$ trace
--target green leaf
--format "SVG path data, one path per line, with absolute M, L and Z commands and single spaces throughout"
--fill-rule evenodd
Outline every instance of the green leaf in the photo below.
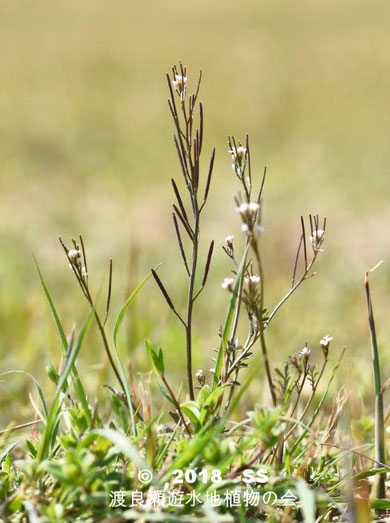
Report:
M 228 385 L 222 385 L 211 392 L 203 403 L 200 415 L 200 423 L 203 424 L 206 420 L 208 416 L 215 406 L 216 403 L 219 398 L 224 391 L 227 386 Z
M 201 408 L 208 397 L 210 395 L 211 391 L 210 387 L 208 385 L 204 385 L 199 392 L 197 398 L 197 402 Z
M 66 354 L 68 347 L 68 345 L 65 333 L 54 304 L 47 286 L 44 280 L 37 261 L 33 253 L 33 258 L 38 272 L 39 278 L 50 308 L 57 330 L 61 343 L 64 354 Z M 88 403 L 87 397 L 78 374 L 77 369 L 74 365 L 72 371 L 74 378 L 75 388 L 80 402 L 82 406 L 89 424 L 92 419 Z
M 20 441 L 17 441 L 11 444 L 3 450 L 0 454 L 0 466 L 2 462 L 8 455 L 19 442 Z
M 118 333 L 121 325 L 124 319 L 127 310 L 138 294 L 142 288 L 149 279 L 153 273 L 150 272 L 137 286 L 127 299 L 120 311 L 114 324 L 113 337 L 114 344 L 116 345 L 117 341 Z
M 145 284 L 151 276 L 150 272 L 139 285 L 134 290 L 127 299 L 120 311 L 115 322 L 113 332 L 113 337 L 114 351 L 118 367 L 118 371 L 125 389 L 126 398 L 130 413 L 132 433 L 135 438 L 137 434 L 137 429 L 135 421 L 135 415 L 129 387 L 124 368 L 118 351 L 117 344 L 118 333 L 127 311 L 129 307 Z
M 65 397 L 62 393 L 62 389 L 74 365 L 75 360 L 80 350 L 85 337 L 88 332 L 92 322 L 94 311 L 93 307 L 82 327 L 79 335 L 75 343 L 69 349 L 66 356 L 64 367 L 60 374 L 58 383 L 51 407 L 48 414 L 47 421 L 39 447 L 37 456 L 39 462 L 47 458 L 50 447 L 53 447 L 57 434 L 59 418 L 61 413 L 61 408 Z
M 147 352 L 153 369 L 156 374 L 160 376 L 164 376 L 164 361 L 162 349 L 155 346 L 151 340 L 147 339 L 146 344 Z
M 199 419 L 200 413 L 198 405 L 195 401 L 187 401 L 180 405 L 180 407 L 182 411 L 190 420 L 196 430 L 198 430 L 200 426 Z

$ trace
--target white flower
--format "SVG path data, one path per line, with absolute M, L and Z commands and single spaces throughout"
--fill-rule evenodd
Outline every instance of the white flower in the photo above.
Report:
M 242 147 L 241 145 L 236 148 L 234 147 L 228 151 L 232 156 L 232 158 L 235 162 L 238 158 L 240 160 L 245 157 L 247 151 L 246 147 Z
M 333 340 L 333 336 L 325 335 L 320 341 L 320 345 L 325 348 L 327 348 L 332 340 Z
M 245 223 L 244 222 L 241 226 L 241 231 L 245 233 L 247 233 L 249 230 L 249 228 L 247 224 Z
M 200 384 L 200 385 L 204 385 L 205 381 L 206 378 L 204 373 L 202 369 L 200 369 L 196 372 L 195 376 Z
M 237 208 L 236 206 L 236 211 L 241 214 L 245 214 L 248 210 L 249 208 L 249 204 L 244 202 L 245 203 L 241 203 Z
M 231 290 L 232 285 L 234 282 L 234 278 L 228 277 L 229 278 L 225 278 L 221 284 L 221 287 L 226 290 Z
M 260 276 L 258 275 L 252 275 L 248 277 L 245 277 L 245 283 L 249 284 L 250 283 L 255 285 L 256 284 L 260 282 Z
M 225 242 L 227 246 L 227 247 L 231 248 L 233 244 L 233 239 L 235 238 L 231 235 L 229 235 L 225 238 Z
M 311 349 L 306 345 L 305 345 L 302 350 L 298 354 L 300 358 L 309 358 L 309 357 L 311 353 Z
M 81 260 L 80 251 L 77 249 L 72 249 L 68 251 L 68 256 L 72 264 L 76 265 L 81 265 Z
M 175 77 L 173 81 L 172 79 L 172 84 L 175 89 L 179 94 L 181 99 L 183 100 L 185 96 L 186 92 L 187 77 L 182 75 L 183 74 L 175 74 Z
M 310 237 L 310 241 L 314 248 L 315 249 L 319 249 L 324 240 L 325 231 L 322 229 L 315 229 Z
M 180 74 L 176 74 L 175 77 L 175 78 L 172 82 L 172 83 L 176 90 L 177 88 L 182 89 L 183 87 L 187 82 L 187 77 Z
M 244 202 L 245 203 L 241 203 L 237 208 L 236 206 L 236 211 L 242 215 L 249 214 L 249 215 L 253 215 L 257 212 L 259 208 L 259 204 L 256 202 L 252 202 L 248 203 Z

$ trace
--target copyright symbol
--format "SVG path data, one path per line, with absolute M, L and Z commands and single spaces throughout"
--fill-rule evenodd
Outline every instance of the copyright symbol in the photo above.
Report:
M 144 469 L 145 470 L 140 470 L 138 473 L 138 478 L 140 482 L 145 484 L 150 482 L 152 480 L 153 476 L 152 472 L 150 470 Z

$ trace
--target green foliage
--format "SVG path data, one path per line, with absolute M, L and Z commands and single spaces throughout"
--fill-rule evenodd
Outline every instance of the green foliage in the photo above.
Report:
M 45 366 L 53 396 L 29 373 L 11 370 L 3 375 L 19 374 L 32 380 L 40 401 L 30 398 L 34 419 L 26 424 L 10 425 L 0 433 L 0 517 L 9 522 L 120 521 L 226 521 L 313 522 L 344 520 L 363 513 L 368 517 L 390 509 L 383 488 L 379 499 L 369 499 L 370 477 L 385 478 L 387 471 L 385 441 L 380 444 L 379 460 L 371 456 L 379 427 L 373 435 L 373 417 L 364 414 L 350 423 L 350 434 L 345 432 L 340 422 L 348 395 L 343 387 L 334 399 L 331 395 L 344 352 L 336 357 L 329 351 L 330 335 L 321 340 L 316 359 L 307 343 L 281 366 L 274 347 L 267 347 L 270 322 L 303 282 L 313 276 L 312 268 L 324 243 L 326 220 L 310 214 L 307 222 L 301 217 L 301 234 L 293 268 L 291 288 L 268 313 L 263 256 L 262 196 L 265 174 L 254 197 L 248 136 L 243 143 L 229 137 L 229 147 L 240 188 L 236 201 L 243 235 L 241 256 L 229 236 L 224 249 L 230 261 L 233 277 L 224 279 L 223 288 L 230 294 L 225 318 L 218 332 L 220 339 L 210 374 L 191 370 L 200 342 L 193 331 L 198 321 L 192 307 L 204 290 L 211 264 L 214 241 L 209 244 L 202 276 L 195 270 L 201 253 L 199 217 L 209 194 L 215 152 L 211 157 L 204 185 L 198 183 L 203 135 L 203 108 L 199 104 L 199 129 L 194 132 L 193 117 L 199 88 L 186 98 L 186 69 L 180 63 L 168 79 L 171 109 L 177 134 L 175 142 L 190 201 L 185 204 L 175 181 L 174 223 L 180 251 L 188 278 L 186 315 L 182 315 L 154 269 L 132 291 L 118 313 L 108 336 L 113 273 L 111 260 L 104 321 L 100 319 L 100 301 L 94 297 L 83 241 L 69 249 L 62 243 L 67 261 L 89 309 L 84 323 L 67 337 L 60 316 L 36 260 L 39 279 L 51 313 L 61 349 L 62 364 Z M 168 305 L 184 327 L 184 337 L 173 332 L 166 352 L 147 338 L 146 345 L 149 366 L 156 376 L 134 374 L 132 366 L 119 354 L 119 334 L 127 312 L 152 274 Z M 97 389 L 87 395 L 84 380 L 85 370 L 80 364 L 87 350 L 95 354 L 97 333 L 107 356 L 105 365 L 93 368 Z M 185 496 L 195 493 L 199 502 L 157 507 L 148 499 L 157 489 L 166 494 L 176 490 Z M 233 506 L 204 504 L 211 492 L 223 495 L 233 489 L 240 499 Z M 175 360 L 178 354 L 187 362 L 187 376 L 178 376 Z M 142 505 L 128 506 L 133 493 L 141 494 L 149 501 Z M 241 499 L 249 489 L 260 498 L 250 506 Z M 126 506 L 112 504 L 117 491 L 126 496 Z M 115 375 L 120 391 L 109 385 L 108 367 Z M 375 392 L 382 402 L 385 389 L 377 378 Z M 348 437 L 356 438 L 358 445 L 343 446 Z M 283 503 L 286 496 L 295 500 L 290 506 Z M 98 330 L 89 336 L 94 319 Z M 153 338 L 159 330 L 150 322 Z M 277 496 L 273 503 L 266 502 L 270 494 Z M 379 357 L 374 367 L 379 378 Z M 267 386 L 264 391 L 258 387 L 262 380 Z M 379 420 L 384 430 L 383 408 Z M 328 371 L 329 360 L 334 361 L 332 371 Z M 248 472 L 256 480 L 246 482 Z M 187 241 L 193 247 L 189 258 Z M 194 222 L 188 217 L 192 207 Z M 176 481 L 182 471 L 182 483 Z
M 146 345 L 147 351 L 151 365 L 155 373 L 159 376 L 164 376 L 164 360 L 163 353 L 161 348 L 157 348 L 150 340 L 146 340 Z

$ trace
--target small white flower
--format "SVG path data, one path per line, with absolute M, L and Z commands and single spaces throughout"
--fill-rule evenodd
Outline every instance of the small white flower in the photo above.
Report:
M 187 82 L 187 77 L 180 74 L 176 74 L 175 77 L 175 78 L 172 82 L 172 83 L 176 90 L 178 88 L 181 89 Z
M 329 346 L 330 342 L 333 340 L 333 336 L 325 335 L 320 341 L 320 345 L 325 347 Z
M 300 358 L 309 358 L 309 357 L 311 353 L 311 349 L 306 345 L 305 346 L 298 354 Z
M 204 385 L 205 383 L 206 378 L 204 373 L 202 369 L 200 369 L 196 372 L 195 376 L 198 381 L 200 385 Z
M 225 238 L 225 242 L 227 246 L 227 247 L 231 248 L 233 244 L 233 239 L 235 238 L 231 235 L 229 235 Z
M 236 211 L 241 214 L 244 214 L 248 212 L 249 208 L 249 204 L 244 202 L 245 203 L 241 203 L 237 208 L 236 206 Z
M 234 278 L 228 277 L 229 278 L 225 278 L 221 284 L 221 287 L 226 290 L 231 290 L 232 286 L 232 285 L 234 282 Z
M 248 214 L 252 216 L 257 212 L 259 208 L 259 204 L 256 202 L 252 202 L 248 203 L 244 202 L 245 203 L 241 203 L 237 208 L 236 206 L 236 211 L 242 215 L 244 215 Z
M 249 230 L 249 228 L 247 224 L 245 223 L 244 222 L 241 226 L 241 231 L 245 233 L 247 233 Z
M 84 278 L 86 278 L 88 275 L 86 268 L 83 266 L 81 270 L 81 273 Z
M 310 241 L 313 246 L 315 249 L 319 249 L 324 240 L 325 231 L 322 229 L 315 229 L 310 237 Z
M 173 81 L 172 79 L 172 84 L 176 91 L 179 93 L 181 100 L 183 100 L 185 96 L 186 92 L 187 77 L 182 75 L 183 74 L 175 74 L 175 77 Z
M 81 265 L 81 260 L 80 251 L 77 249 L 72 249 L 68 251 L 68 256 L 72 264 L 76 265 Z
M 260 276 L 258 275 L 252 275 L 248 277 L 245 277 L 245 283 L 249 284 L 250 283 L 255 285 L 259 283 L 260 281 Z
M 234 147 L 228 151 L 232 156 L 232 158 L 234 161 L 238 159 L 240 160 L 245 157 L 247 151 L 246 147 L 240 146 L 239 146 L 236 148 Z

